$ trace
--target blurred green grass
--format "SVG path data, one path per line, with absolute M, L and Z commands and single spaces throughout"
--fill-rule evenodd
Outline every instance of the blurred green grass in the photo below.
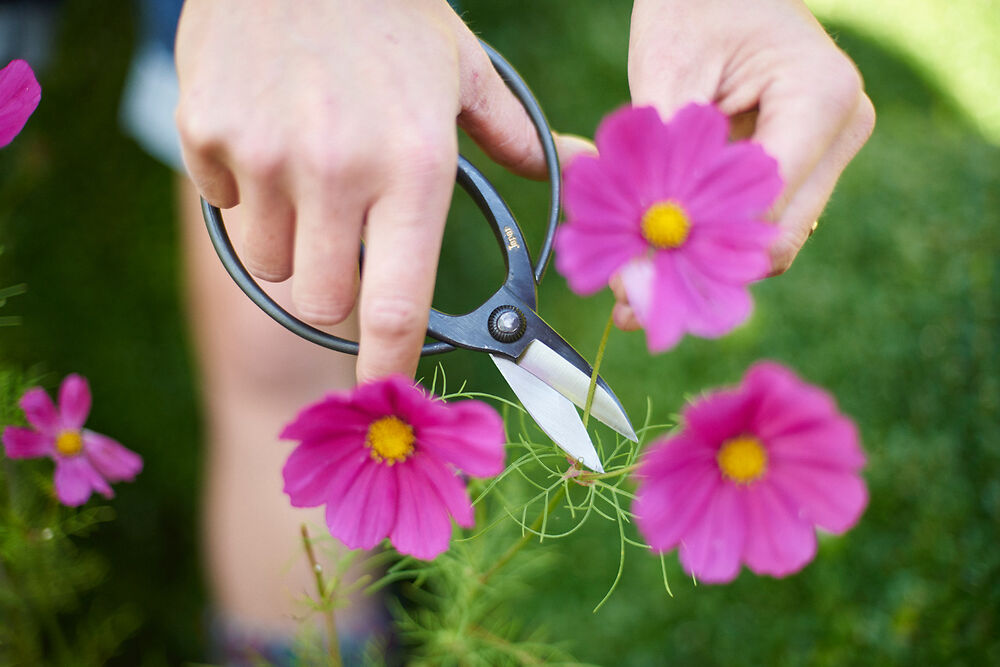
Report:
M 829 389 L 859 423 L 869 456 L 870 507 L 858 527 L 844 538 L 824 539 L 816 561 L 796 577 L 780 581 L 744 574 L 730 587 L 693 586 L 669 556 L 673 599 L 664 595 L 657 559 L 632 552 L 619 591 L 597 616 L 590 612 L 609 585 L 617 565 L 617 534 L 596 524 L 574 538 L 556 570 L 532 583 L 535 593 L 516 607 L 533 623 L 548 625 L 554 638 L 569 640 L 579 659 L 602 664 L 768 664 L 1000 663 L 1000 461 L 998 327 L 1000 263 L 1000 152 L 910 63 L 850 30 L 829 26 L 840 44 L 858 63 L 880 116 L 874 137 L 845 174 L 816 234 L 787 275 L 756 286 L 757 312 L 750 323 L 722 341 L 687 340 L 669 354 L 649 358 L 641 334 L 612 334 L 604 375 L 632 412 L 640 412 L 650 394 L 659 420 L 679 411 L 686 396 L 736 380 L 756 358 L 775 358 Z M 26 281 L 30 292 L 9 301 L 3 313 L 24 315 L 24 325 L 0 330 L 0 361 L 50 371 L 51 383 L 70 370 L 89 375 L 95 391 L 93 426 L 140 450 L 148 464 L 138 484 L 118 486 L 117 518 L 93 539 L 115 567 L 105 587 L 79 611 L 131 601 L 144 622 L 117 660 L 119 664 L 174 664 L 201 656 L 206 602 L 199 577 L 197 504 L 201 457 L 197 394 L 181 306 L 171 175 L 118 133 L 117 102 L 134 31 L 127 2 L 67 2 L 56 58 L 43 77 L 43 103 L 20 139 L 0 154 L 0 286 Z M 523 72 L 558 130 L 590 135 L 603 114 L 628 100 L 624 75 L 628 20 L 627 4 L 595 0 L 572 3 L 465 1 L 467 20 Z M 469 201 L 457 196 L 443 253 L 437 304 L 458 309 L 484 294 L 502 278 L 494 242 Z M 608 294 L 578 300 L 552 270 L 539 291 L 541 313 L 588 357 L 593 354 L 611 300 Z M 498 185 L 532 238 L 540 236 L 546 187 L 512 178 L 464 148 Z M 425 376 L 442 360 L 452 381 L 463 376 L 482 389 L 504 393 L 489 359 L 461 352 L 422 365 Z

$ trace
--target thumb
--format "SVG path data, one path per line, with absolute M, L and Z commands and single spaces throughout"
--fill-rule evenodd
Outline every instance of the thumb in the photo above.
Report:
M 460 50 L 461 88 L 460 92 L 461 110 L 458 116 L 458 124 L 484 151 L 491 159 L 515 173 L 531 178 L 544 179 L 547 174 L 542 146 L 536 129 L 525 109 L 503 81 L 474 36 L 470 31 Z M 566 165 L 569 160 L 583 152 L 596 152 L 592 144 L 583 138 L 570 135 L 554 135 L 561 164 Z

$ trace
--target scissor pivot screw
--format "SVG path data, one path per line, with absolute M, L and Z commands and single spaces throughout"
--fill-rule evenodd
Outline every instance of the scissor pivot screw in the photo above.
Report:
M 518 340 L 524 333 L 526 329 L 526 320 L 522 312 L 514 306 L 506 305 L 494 309 L 489 318 L 489 331 L 492 337 L 501 342 L 506 343 Z

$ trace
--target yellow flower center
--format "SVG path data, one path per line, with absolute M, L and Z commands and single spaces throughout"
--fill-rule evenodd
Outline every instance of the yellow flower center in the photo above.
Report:
M 386 416 L 375 421 L 369 427 L 365 443 L 370 447 L 372 458 L 379 462 L 384 462 L 388 465 L 403 461 L 413 453 L 415 439 L 412 428 L 409 424 L 394 416 Z
M 767 467 L 767 454 L 759 440 L 750 436 L 741 436 L 725 441 L 717 454 L 717 461 L 720 469 L 725 476 L 737 483 L 748 484 L 757 480 L 763 475 Z
M 658 248 L 676 248 L 683 245 L 688 236 L 690 228 L 690 221 L 685 211 L 678 205 L 671 201 L 663 201 L 652 204 L 644 214 L 641 223 L 641 228 L 643 235 L 650 244 Z
M 79 453 L 83 447 L 83 443 L 81 435 L 78 431 L 71 430 L 67 430 L 60 433 L 56 438 L 55 445 L 58 453 L 64 456 L 73 456 Z

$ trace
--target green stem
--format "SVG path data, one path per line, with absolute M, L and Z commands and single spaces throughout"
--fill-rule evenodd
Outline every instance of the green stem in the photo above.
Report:
M 315 578 L 317 589 L 325 620 L 328 637 L 328 650 L 331 666 L 336 667 L 342 667 L 342 662 L 333 606 L 325 593 L 325 586 L 322 573 L 322 567 L 316 558 L 306 524 L 301 524 L 301 533 L 304 547 Z
M 642 463 L 636 462 L 634 464 L 603 473 L 582 472 L 577 479 L 580 483 L 585 483 L 590 481 L 618 477 L 632 472 L 638 469 Z
M 586 428 L 588 424 L 596 388 L 597 379 L 607 343 L 613 324 L 613 310 L 609 316 L 605 326 L 595 359 L 583 415 L 583 423 Z
M 565 494 L 565 486 L 561 485 L 559 489 L 553 495 L 550 500 L 544 511 L 538 515 L 528 531 L 503 554 L 494 564 L 481 578 L 481 582 L 484 584 L 499 570 L 509 562 L 532 538 L 540 529 L 547 515 L 551 513 L 562 499 Z
M 550 499 L 544 511 L 538 515 L 528 531 L 503 554 L 481 578 L 481 582 L 485 584 L 493 575 L 510 561 L 532 538 L 540 530 L 547 516 L 553 512 L 566 493 L 566 486 L 562 484 Z M 593 366 L 582 422 L 586 428 L 588 423 L 593 401 L 600 368 L 613 323 L 613 310 L 605 325 Z M 614 473 L 595 476 L 586 476 L 589 480 L 622 473 L 616 470 Z

